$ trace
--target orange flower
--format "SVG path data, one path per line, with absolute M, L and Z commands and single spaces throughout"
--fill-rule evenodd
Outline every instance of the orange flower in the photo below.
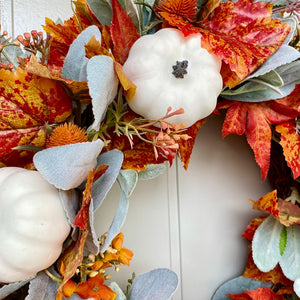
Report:
M 71 123 L 63 123 L 65 124 L 59 126 L 54 129 L 50 137 L 49 142 L 47 145 L 47 148 L 59 146 L 84 142 L 87 142 L 88 140 L 87 136 L 84 130 L 79 127 L 78 126 Z
M 124 238 L 124 234 L 123 233 L 119 233 L 112 241 L 112 248 L 116 250 L 117 250 L 116 255 L 118 255 L 118 256 L 117 260 L 121 263 L 129 266 L 130 260 L 131 260 L 133 256 L 133 252 L 131 250 L 122 247 Z
M 80 283 L 76 286 L 75 293 L 77 293 L 80 297 L 84 299 L 93 298 L 96 300 L 114 300 L 116 297 L 116 293 L 112 291 L 109 287 L 104 284 L 104 277 L 100 274 L 99 274 L 94 277 L 89 278 L 88 281 L 87 281 Z
M 116 297 L 116 293 L 114 292 L 107 286 L 104 283 L 105 278 L 100 273 L 94 277 L 90 277 L 87 281 L 78 283 L 77 285 L 70 279 L 64 286 L 62 292 L 63 296 L 67 297 L 71 297 L 74 293 L 78 294 L 81 298 L 85 299 L 92 298 L 96 300 L 114 300 Z M 62 295 L 58 294 L 55 300 L 62 300 Z

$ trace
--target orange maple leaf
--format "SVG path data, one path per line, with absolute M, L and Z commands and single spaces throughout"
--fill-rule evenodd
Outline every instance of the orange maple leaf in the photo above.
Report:
M 46 129 L 46 124 L 60 123 L 66 120 L 70 115 L 72 111 L 72 102 L 59 82 L 45 78 L 40 78 L 21 69 L 18 69 L 13 72 L 1 69 L 0 74 L 0 161 L 10 166 L 21 166 L 24 161 L 30 162 L 33 154 L 32 152 L 14 150 L 15 147 L 29 145 L 41 147 L 45 146 L 47 132 Z
M 264 212 L 265 212 L 272 215 L 276 218 L 278 218 L 279 215 L 279 211 L 277 201 L 278 199 L 276 190 L 273 191 L 268 193 L 262 197 L 257 200 L 258 201 L 249 200 L 250 203 L 252 203 L 254 209 Z
M 192 22 L 196 17 L 197 11 L 197 0 L 162 0 L 157 3 L 156 8 L 157 12 L 164 18 L 169 21 L 173 23 L 181 22 L 184 23 Z
M 299 133 L 297 133 L 296 129 L 296 125 L 294 121 L 290 121 L 276 126 L 276 131 L 281 134 L 280 143 L 281 147 L 282 146 L 285 159 L 288 165 L 291 169 L 293 173 L 293 175 L 295 179 L 300 176 L 300 137 Z
M 65 57 L 67 55 L 69 48 L 72 43 L 76 38 L 80 32 L 89 26 L 96 25 L 101 31 L 102 26 L 97 18 L 91 10 L 87 4 L 85 0 L 78 0 L 73 2 L 75 6 L 75 15 L 68 20 L 67 20 L 62 24 L 57 24 L 47 17 L 45 21 L 46 25 L 42 28 L 53 37 L 51 44 L 50 52 L 50 56 L 48 62 L 48 66 L 51 70 L 54 69 L 57 73 L 61 72 Z
M 270 125 L 289 121 L 297 117 L 299 113 L 294 102 L 288 97 L 281 99 L 272 101 L 257 103 L 253 103 L 234 101 L 224 101 L 218 104 L 218 108 L 228 108 L 222 130 L 223 137 L 225 137 L 229 134 L 245 135 L 250 146 L 254 152 L 256 161 L 260 168 L 262 179 L 265 180 L 268 173 L 270 161 L 272 130 Z

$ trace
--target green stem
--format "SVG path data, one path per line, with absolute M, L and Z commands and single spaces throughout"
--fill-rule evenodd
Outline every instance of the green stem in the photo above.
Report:
M 47 275 L 54 281 L 60 284 L 62 283 L 62 278 L 54 275 L 47 269 L 44 270 Z

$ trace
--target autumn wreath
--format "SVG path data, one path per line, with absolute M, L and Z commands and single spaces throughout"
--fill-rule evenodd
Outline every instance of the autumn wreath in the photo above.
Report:
M 122 264 L 129 265 L 133 252 L 123 246 L 124 235 L 120 232 L 128 210 L 128 200 L 139 178 L 151 179 L 163 172 L 166 161 L 171 165 L 176 155 L 188 167 L 197 132 L 210 115 L 224 113 L 223 137 L 232 134 L 245 135 L 261 171 L 262 180 L 269 179 L 274 190 L 252 203 L 254 209 L 266 212 L 265 216 L 254 219 L 242 234 L 251 244 L 246 270 L 243 275 L 226 283 L 217 290 L 212 299 L 296 299 L 300 294 L 300 118 L 300 31 L 299 22 L 300 5 L 298 0 L 250 1 L 145 0 L 138 2 L 123 0 L 74 0 L 74 16 L 60 24 L 46 18 L 44 33 L 33 30 L 11 40 L 6 31 L 0 31 L 0 152 L 1 160 L 0 179 L 1 237 L 0 256 L 0 299 L 4 298 L 26 286 L 27 299 L 128 299 L 133 300 L 154 299 L 170 299 L 177 287 L 177 275 L 169 269 L 156 269 L 131 279 L 127 291 L 122 291 L 116 282 L 107 283 L 106 269 L 114 267 L 117 272 Z M 93 216 L 116 180 L 120 185 L 121 195 L 119 207 L 107 233 L 97 238 L 93 224 Z

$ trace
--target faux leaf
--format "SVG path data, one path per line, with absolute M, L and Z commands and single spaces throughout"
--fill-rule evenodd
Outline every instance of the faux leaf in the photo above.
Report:
M 89 92 L 92 98 L 93 111 L 94 117 L 94 122 L 92 126 L 93 129 L 98 130 L 101 122 L 106 112 L 108 106 L 114 99 L 117 93 L 118 87 L 119 82 L 114 70 L 114 63 L 111 57 L 103 55 L 99 56 L 95 56 L 90 59 L 87 65 L 87 78 L 88 82 Z
M 281 134 L 280 143 L 283 149 L 283 152 L 288 165 L 291 169 L 293 173 L 293 175 L 295 179 L 300 176 L 300 136 L 297 132 L 295 123 L 292 121 L 290 121 L 276 126 L 276 131 L 280 133 Z M 300 111 L 299 114 L 300 116 Z
M 86 189 L 83 193 L 83 200 L 81 204 L 81 207 L 77 214 L 73 223 L 73 224 L 77 226 L 82 230 L 86 230 L 88 229 L 89 209 L 90 203 L 92 200 L 92 188 L 88 189 Z M 94 173 L 94 177 L 93 180 L 97 179 L 96 178 L 96 177 L 100 177 L 105 173 L 108 168 L 108 165 L 99 165 Z
M 205 118 L 197 122 L 188 128 L 187 129 L 184 133 L 187 134 L 190 138 L 186 140 L 183 140 L 179 141 L 179 155 L 180 159 L 184 164 L 184 168 L 187 169 L 190 161 L 190 157 L 192 153 L 193 148 L 197 135 L 198 132 L 201 127 L 205 122 Z
M 94 25 L 87 28 L 77 36 L 77 37 L 73 42 L 70 47 L 64 62 L 62 73 L 62 77 L 70 79 L 79 81 L 87 79 L 81 78 L 82 68 L 86 67 L 86 66 L 88 60 L 85 56 L 85 46 L 90 40 L 94 36 L 101 43 L 101 34 L 98 28 Z
M 272 283 L 273 285 L 280 284 L 283 289 L 288 290 L 286 289 L 291 290 L 293 283 L 288 279 L 284 275 L 278 263 L 275 268 L 268 272 L 263 272 L 257 268 L 256 264 L 254 263 L 253 258 L 252 251 L 250 251 L 248 255 L 248 258 L 246 267 L 243 276 L 248 278 L 257 280 L 262 281 L 268 283 Z
M 262 299 L 279 300 L 283 300 L 286 298 L 282 295 L 276 295 L 274 291 L 267 287 L 263 287 L 265 288 L 260 288 L 256 290 L 248 291 L 245 292 L 246 294 L 250 296 L 250 298 L 254 300 L 258 299 Z
M 123 159 L 123 153 L 117 150 L 113 150 L 104 153 L 100 155 L 97 159 L 97 165 L 108 165 L 109 167 L 105 174 L 95 181 L 93 185 L 93 191 L 92 191 L 94 206 L 94 212 L 99 208 L 106 196 L 109 191 L 116 180 L 122 165 Z
M 105 0 L 88 0 L 86 1 L 91 9 L 102 25 L 110 25 L 112 18 L 112 9 L 110 4 L 109 1 Z
M 276 190 L 272 190 L 274 191 L 268 193 L 262 197 L 261 197 L 256 201 L 254 201 L 250 200 L 250 201 L 252 204 L 254 209 L 268 213 L 272 215 L 276 218 L 278 217 L 279 213 L 279 211 L 277 203 L 278 198 L 277 196 L 277 192 Z
M 295 88 L 296 84 L 300 82 L 300 61 L 297 60 L 290 63 L 286 64 L 280 66 L 274 70 L 280 77 L 283 82 L 283 86 L 279 87 L 274 86 L 265 84 L 263 81 L 259 80 L 259 77 L 253 79 L 251 75 L 248 78 L 253 80 L 246 81 L 236 88 L 231 90 L 227 89 L 221 93 L 227 99 L 249 102 L 259 102 L 280 99 L 287 96 L 292 93 Z M 283 53 L 282 56 L 286 56 Z
M 59 287 L 58 291 L 61 295 L 63 287 L 74 275 L 78 266 L 82 263 L 84 252 L 84 248 L 86 240 L 88 236 L 88 230 L 87 230 L 89 222 L 89 218 L 86 216 L 83 220 L 82 226 L 84 229 L 79 231 L 79 236 L 77 240 L 72 242 L 64 251 L 59 260 L 59 268 L 63 278 L 63 280 Z M 83 198 L 82 202 L 87 205 L 84 205 L 84 209 L 88 209 L 91 202 L 92 188 L 95 174 L 93 170 L 89 172 L 86 187 L 83 193 Z
M 114 291 L 117 295 L 115 299 L 116 300 L 125 300 L 127 299 L 122 290 L 116 282 L 111 282 L 108 286 L 110 289 Z
M 46 131 L 46 123 L 50 124 L 63 122 L 71 113 L 72 109 L 72 102 L 60 84 L 53 80 L 38 77 L 30 74 L 23 70 L 19 69 L 13 72 L 2 69 L 0 72 L 0 113 L 1 117 L 0 126 L 0 160 L 7 165 L 15 166 L 23 163 L 26 159 L 31 160 L 33 154 L 25 151 L 12 150 L 17 146 L 28 145 L 42 147 L 45 145 Z
M 245 133 L 248 142 L 254 152 L 256 161 L 261 169 L 261 174 L 263 181 L 267 176 L 270 163 L 270 155 L 272 132 L 269 124 L 277 124 L 291 120 L 297 117 L 299 113 L 297 110 L 297 96 L 296 89 L 293 93 L 287 97 L 279 100 L 257 103 L 246 103 L 233 101 L 227 102 L 226 101 L 224 106 L 221 101 L 218 107 L 229 107 L 225 119 L 223 126 L 222 133 L 224 137 L 231 133 L 241 135 Z
M 286 226 L 290 226 L 292 224 L 296 224 L 300 225 L 300 208 L 297 203 L 293 203 L 289 201 L 280 199 L 278 200 L 279 216 L 279 220 L 282 224 Z
M 300 277 L 300 227 L 297 225 L 292 225 L 288 227 L 287 228 L 287 241 L 286 245 L 285 250 L 279 262 L 280 265 L 285 276 L 291 280 L 295 280 Z
M 101 31 L 102 26 L 96 17 L 90 9 L 85 0 L 77 0 L 72 3 L 74 3 L 76 16 L 71 17 L 70 19 L 65 21 L 62 25 L 58 24 L 47 18 L 45 19 L 46 25 L 42 27 L 48 33 L 50 33 L 53 38 L 51 45 L 50 57 L 48 61 L 48 65 L 52 68 L 60 72 L 64 62 L 65 56 L 66 56 L 70 46 L 75 39 L 81 31 L 92 25 L 96 25 Z
M 166 300 L 170 299 L 176 290 L 177 289 L 178 281 L 177 275 L 172 271 L 168 269 L 155 269 L 151 271 L 140 275 L 138 275 L 134 280 L 130 292 L 129 296 L 129 300 L 153 299 L 158 300 Z
M 258 217 L 252 220 L 251 221 L 249 225 L 247 225 L 246 229 L 243 233 L 242 236 L 249 240 L 251 242 L 252 242 L 254 234 L 257 228 L 259 227 L 266 217 L 264 216 L 260 216 L 262 217 Z
M 178 22 L 179 24 L 184 23 L 187 21 L 193 21 L 196 16 L 197 8 L 197 0 L 160 0 L 157 5 L 156 8 L 160 15 L 174 25 Z
M 122 65 L 117 62 L 115 62 L 115 70 L 117 74 L 121 84 L 124 90 L 124 94 L 127 100 L 128 101 L 130 102 L 132 100 L 134 96 L 136 91 L 136 87 L 133 83 L 133 82 L 128 79 L 123 69 Z
M 278 263 L 281 256 L 279 247 L 280 237 L 283 226 L 280 222 L 271 216 L 270 216 L 264 220 L 264 221 L 258 228 L 255 232 L 252 243 L 253 258 L 255 263 L 260 270 L 264 272 L 267 272 L 273 269 Z
M 98 139 L 98 141 L 72 144 L 45 149 L 35 154 L 34 161 L 35 166 L 46 180 L 60 189 L 67 190 L 78 187 L 87 177 L 88 173 L 96 166 L 97 158 L 103 146 L 103 142 Z
M 225 294 L 237 294 L 242 293 L 246 290 L 253 290 L 262 287 L 270 287 L 273 285 L 270 283 L 268 283 L 261 281 L 251 279 L 241 276 L 240 276 L 226 282 L 219 287 L 216 291 L 211 300 L 228 300 L 228 296 Z
M 46 273 L 42 271 L 42 272 L 38 273 L 37 277 L 30 281 L 28 292 L 28 294 L 25 300 L 37 300 L 35 299 L 44 300 L 52 300 L 56 298 L 58 284 L 49 277 Z
M 138 174 L 138 178 L 142 180 L 147 180 L 152 179 L 162 174 L 166 169 L 166 165 L 164 164 L 154 164 L 152 165 L 148 165 L 144 171 L 140 171 Z
M 29 280 L 19 281 L 21 282 L 16 282 L 5 285 L 0 288 L 0 298 L 3 299 L 12 293 L 19 289 L 23 286 L 27 284 L 30 280 L 29 278 Z
M 136 28 L 130 18 L 122 7 L 117 0 L 111 0 L 111 3 L 113 12 L 113 16 L 110 28 L 111 37 L 113 42 L 113 54 L 115 58 L 119 63 L 123 64 L 127 58 L 131 47 L 135 41 L 139 38 L 139 34 Z
M 225 3 L 221 3 L 214 11 L 213 16 L 210 20 L 204 22 L 202 25 L 207 31 L 202 32 L 202 45 L 217 56 L 224 61 L 222 72 L 224 83 L 231 88 L 235 86 L 266 61 L 281 45 L 290 31 L 290 27 L 286 24 L 271 18 L 272 12 L 272 5 L 268 3 L 254 2 L 246 0 L 239 0 L 235 2 L 229 1 Z
M 110 227 L 106 238 L 101 250 L 102 253 L 107 249 L 111 242 L 114 238 L 120 232 L 125 220 L 127 213 L 129 205 L 129 198 L 133 191 L 137 183 L 138 177 L 137 172 L 133 170 L 122 170 L 120 173 L 120 181 L 119 183 L 121 191 L 121 195 L 118 208 L 116 214 Z

